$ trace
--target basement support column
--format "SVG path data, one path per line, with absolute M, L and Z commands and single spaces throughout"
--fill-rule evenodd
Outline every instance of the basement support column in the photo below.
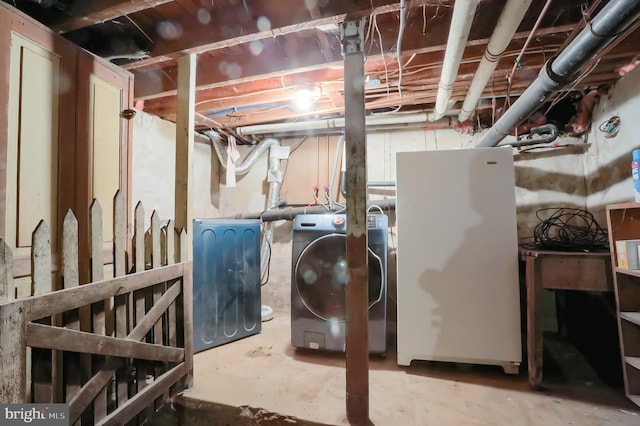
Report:
M 191 246 L 192 236 L 192 219 L 193 161 L 195 118 L 194 120 L 195 102 L 196 58 L 196 54 L 188 54 L 178 58 L 176 130 L 175 192 L 175 226 L 177 230 L 183 229 L 187 230 L 187 253 L 188 259 L 192 259 L 192 250 Z
M 346 296 L 346 408 L 348 421 L 354 425 L 367 424 L 369 416 L 368 337 L 368 252 L 366 210 L 367 206 L 366 136 L 365 125 L 363 36 L 366 19 L 359 17 L 347 17 L 341 28 L 344 60 L 345 128 L 346 152 L 346 215 L 347 219 L 346 232 L 346 256 L 348 272 L 345 292 Z

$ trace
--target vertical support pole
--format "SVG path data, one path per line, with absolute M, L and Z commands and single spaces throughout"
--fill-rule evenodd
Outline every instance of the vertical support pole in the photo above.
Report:
M 194 121 L 195 101 L 196 54 L 189 54 L 178 58 L 177 106 L 176 115 L 176 161 L 175 166 L 176 170 L 175 179 L 175 225 L 177 229 L 181 228 L 187 230 L 187 238 L 191 238 L 192 222 L 192 196 L 194 133 L 195 119 Z M 189 259 L 191 256 L 190 243 L 187 248 Z
M 369 416 L 368 339 L 368 253 L 366 205 L 367 198 L 366 145 L 364 90 L 364 74 L 363 35 L 366 19 L 361 17 L 353 18 L 348 17 L 342 25 L 342 40 L 344 60 L 345 126 L 346 154 L 346 213 L 347 217 L 346 236 L 346 257 L 348 269 L 348 276 L 346 286 L 346 408 L 348 421 L 353 425 L 366 424 Z

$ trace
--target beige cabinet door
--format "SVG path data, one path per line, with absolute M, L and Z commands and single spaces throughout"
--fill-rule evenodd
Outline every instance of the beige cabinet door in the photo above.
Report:
M 54 251 L 57 243 L 58 157 L 59 149 L 60 92 L 62 75 L 62 61 L 60 56 L 20 35 L 13 33 L 11 35 L 7 164 L 6 209 L 6 239 L 17 257 L 29 255 L 30 251 L 32 233 L 41 220 L 45 220 L 52 231 L 52 244 Z
M 122 111 L 130 106 L 130 87 L 132 80 L 131 74 L 83 52 L 79 58 L 78 109 L 82 111 L 78 121 L 78 150 L 77 171 L 78 197 L 76 205 L 88 209 L 94 197 L 99 201 L 103 211 L 102 222 L 102 235 L 106 254 L 111 248 L 113 239 L 113 197 L 118 189 L 122 190 L 128 200 L 129 186 L 129 121 L 122 117 Z M 88 244 L 88 215 L 79 218 L 79 236 L 82 243 Z M 110 263 L 107 254 L 106 263 Z

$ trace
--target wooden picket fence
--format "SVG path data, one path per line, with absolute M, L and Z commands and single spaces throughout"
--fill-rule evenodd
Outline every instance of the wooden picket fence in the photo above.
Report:
M 186 232 L 177 234 L 171 221 L 162 226 L 156 211 L 152 214 L 149 232 L 144 230 L 144 207 L 138 202 L 134 215 L 133 255 L 132 268 L 127 268 L 126 210 L 123 194 L 119 192 L 114 196 L 113 277 L 105 278 L 101 206 L 95 199 L 90 209 L 91 283 L 79 285 L 78 256 L 78 222 L 70 210 L 64 218 L 58 273 L 52 273 L 51 240 L 47 224 L 41 221 L 33 234 L 31 254 L 32 297 L 17 298 L 13 280 L 12 253 L 5 241 L 0 238 L 0 403 L 46 403 L 65 402 L 69 404 L 70 424 L 140 424 L 169 398 L 192 384 L 192 296 L 191 263 L 186 261 Z

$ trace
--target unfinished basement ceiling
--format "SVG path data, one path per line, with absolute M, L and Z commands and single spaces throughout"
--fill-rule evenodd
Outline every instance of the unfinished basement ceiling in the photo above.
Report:
M 177 58 L 186 53 L 197 53 L 196 120 L 198 128 L 215 127 L 229 129 L 265 123 L 339 117 L 344 113 L 343 66 L 339 26 L 346 14 L 360 13 L 369 19 L 365 36 L 366 109 L 368 114 L 396 111 L 402 113 L 433 111 L 452 17 L 454 1 L 416 0 L 406 2 L 406 24 L 402 33 L 400 62 L 397 54 L 400 18 L 400 2 L 388 0 L 71 0 L 5 0 L 84 48 L 133 72 L 135 76 L 135 100 L 144 100 L 144 110 L 174 122 L 176 114 Z M 593 0 L 533 0 L 483 93 L 474 117 L 460 129 L 471 131 L 490 126 L 536 77 L 544 63 L 567 45 L 607 1 Z M 563 99 L 553 108 L 544 107 L 542 121 L 558 122 L 562 131 L 584 132 L 579 125 L 575 131 L 565 126 L 578 112 L 587 110 L 598 88 L 605 89 L 640 62 L 640 22 L 636 22 L 586 66 L 576 82 L 554 97 Z M 485 0 L 479 2 L 451 96 L 451 110 L 459 109 L 504 6 L 505 0 Z M 312 92 L 314 102 L 311 110 L 301 111 L 295 104 L 296 94 L 301 88 Z M 402 79 L 401 92 L 397 89 L 400 75 Z M 532 36 L 531 31 L 539 19 L 538 26 Z

